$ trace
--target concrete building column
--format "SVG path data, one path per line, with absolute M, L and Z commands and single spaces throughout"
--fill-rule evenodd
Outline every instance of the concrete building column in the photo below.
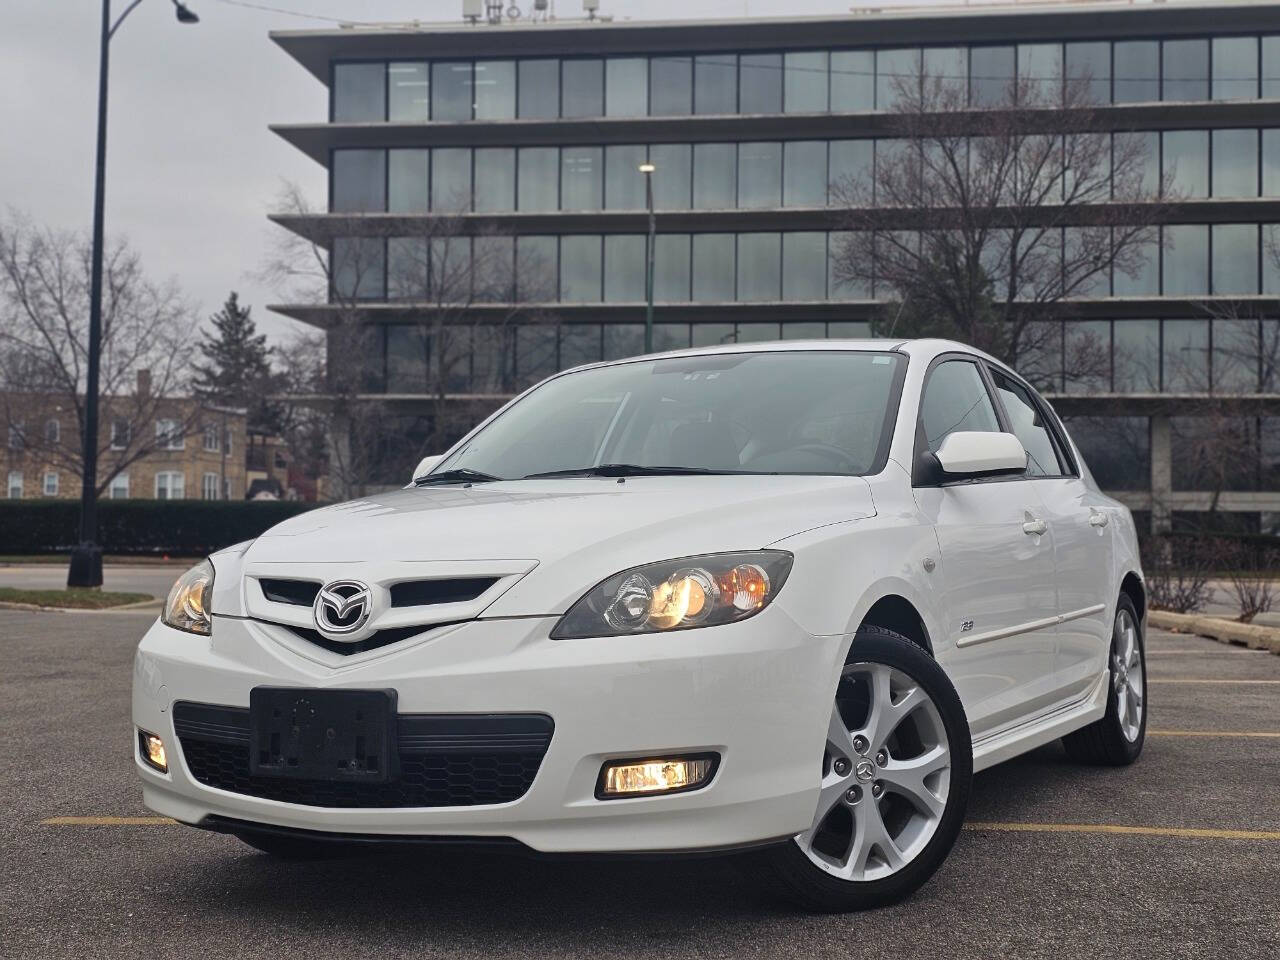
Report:
M 1150 449 L 1151 527 L 1154 534 L 1166 533 L 1172 530 L 1172 519 L 1170 505 L 1172 486 L 1171 425 L 1168 415 L 1157 415 L 1150 418 Z

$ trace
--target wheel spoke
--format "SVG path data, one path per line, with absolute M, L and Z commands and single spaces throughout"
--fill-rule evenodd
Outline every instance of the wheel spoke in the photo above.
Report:
M 866 723 L 859 732 L 870 742 L 869 752 L 874 753 L 883 747 L 903 720 L 929 699 L 920 687 L 913 686 L 895 702 L 892 698 L 890 671 L 877 664 L 872 674 L 872 699 Z
M 921 813 L 933 817 L 940 817 L 946 805 L 945 793 L 941 798 L 925 782 L 934 774 L 950 766 L 949 750 L 944 745 L 938 745 L 917 757 L 901 761 L 893 759 L 878 771 L 878 776 L 885 784 L 887 789 L 900 795 L 912 802 Z
M 833 704 L 827 734 L 827 744 L 831 753 L 853 760 L 857 756 L 852 740 L 852 735 L 841 715 L 838 704 Z
M 855 806 L 855 824 L 853 840 L 846 865 L 846 872 L 854 876 L 866 875 L 871 856 L 877 851 L 893 872 L 905 863 L 904 855 L 887 830 L 877 802 L 868 797 Z

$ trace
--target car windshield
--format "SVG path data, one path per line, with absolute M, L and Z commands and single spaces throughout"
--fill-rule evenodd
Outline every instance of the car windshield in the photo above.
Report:
M 435 477 L 519 479 L 548 474 L 742 473 L 864 475 L 881 469 L 901 384 L 902 355 L 888 352 L 822 350 L 739 352 L 639 361 L 588 369 L 554 378 L 511 406 L 432 470 Z

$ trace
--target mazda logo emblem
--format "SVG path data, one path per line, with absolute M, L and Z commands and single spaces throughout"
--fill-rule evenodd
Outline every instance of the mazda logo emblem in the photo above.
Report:
M 318 592 L 312 609 L 317 630 L 327 638 L 335 640 L 351 639 L 351 635 L 362 630 L 368 621 L 372 612 L 372 593 L 370 587 L 362 582 L 354 580 L 338 580 L 325 584 Z

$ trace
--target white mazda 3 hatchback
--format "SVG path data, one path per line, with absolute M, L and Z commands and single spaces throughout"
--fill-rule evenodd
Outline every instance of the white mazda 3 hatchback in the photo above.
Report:
M 148 807 L 184 823 L 234 834 L 268 853 L 298 856 L 379 840 L 502 840 L 543 852 L 746 852 L 783 892 L 811 909 L 842 910 L 894 902 L 924 883 L 944 860 L 963 822 L 972 773 L 1061 737 L 1073 759 L 1123 765 L 1138 757 L 1145 735 L 1144 588 L 1130 511 L 1100 492 L 1054 411 L 1011 369 L 967 347 L 943 341 L 825 341 L 716 347 L 594 365 L 553 376 L 498 411 L 401 490 L 311 511 L 211 557 L 181 577 L 137 652 L 133 693 L 136 763 Z

